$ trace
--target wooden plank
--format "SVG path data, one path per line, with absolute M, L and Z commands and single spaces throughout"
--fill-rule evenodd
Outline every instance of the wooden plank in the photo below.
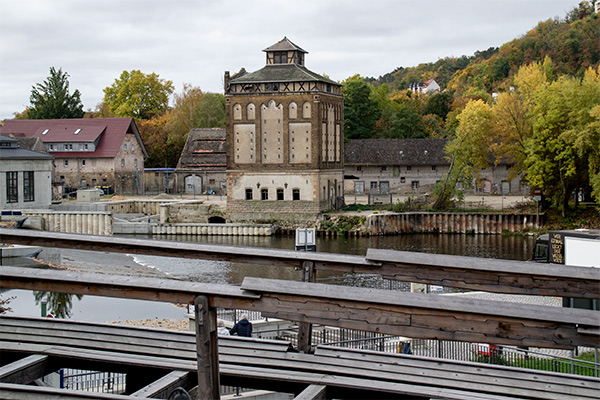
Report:
M 198 370 L 197 371 L 198 381 L 197 396 L 201 399 L 213 399 L 218 400 L 220 397 L 218 344 L 217 333 L 217 324 L 216 309 L 209 306 L 209 299 L 205 296 L 197 296 L 195 300 L 196 344 L 196 349 Z
M 112 252 L 186 258 L 239 262 L 264 265 L 272 265 L 301 268 L 304 261 L 311 261 L 323 266 L 330 263 L 346 265 L 377 266 L 377 263 L 367 261 L 361 256 L 314 252 L 303 252 L 255 247 L 229 246 L 221 245 L 117 237 L 75 234 L 39 231 L 8 229 L 0 228 L 0 242 L 18 244 L 25 244 L 49 247 Z
M 448 255 L 398 251 L 379 249 L 368 249 L 366 260 L 379 262 L 383 265 L 378 271 L 384 278 L 389 279 L 432 284 L 503 293 L 545 295 L 547 296 L 580 297 L 594 299 L 600 298 L 600 269 L 510 260 L 504 260 Z
M 559 307 L 553 307 L 468 298 L 460 298 L 455 296 L 433 295 L 365 288 L 350 287 L 317 283 L 308 283 L 270 279 L 245 277 L 240 288 L 260 294 L 269 293 L 309 297 L 317 299 L 338 299 L 344 301 L 351 301 L 385 305 L 403 306 L 413 308 L 425 308 L 443 311 L 502 316 L 509 318 L 523 318 L 543 321 L 552 320 L 557 322 L 590 326 L 598 326 L 600 322 L 596 312 L 588 310 L 574 309 L 566 309 Z
M 49 371 L 48 364 L 48 356 L 44 355 L 32 355 L 4 366 L 0 367 L 0 382 L 7 383 L 29 384 L 37 379 L 46 375 Z
M 542 392 L 546 393 L 545 398 L 559 400 L 563 399 L 566 393 L 575 393 L 579 396 L 592 397 L 598 392 L 598 388 L 585 388 L 580 385 L 572 385 L 568 388 L 562 383 L 570 381 L 570 377 L 563 381 L 558 373 L 553 375 L 554 380 L 539 382 L 531 371 L 518 373 L 513 371 L 513 377 L 504 377 L 500 374 L 490 377 L 486 376 L 487 365 L 477 363 L 478 369 L 474 367 L 470 373 L 463 372 L 461 367 L 474 363 L 453 363 L 446 366 L 445 360 L 431 360 L 417 368 L 411 365 L 404 365 L 405 359 L 382 356 L 376 361 L 366 360 L 349 356 L 336 357 L 332 356 L 317 357 L 300 354 L 290 354 L 284 359 L 261 352 L 250 351 L 234 355 L 221 355 L 222 363 L 259 367 L 264 365 L 284 371 L 301 369 L 338 376 L 355 376 L 367 379 L 416 384 L 432 387 L 442 387 L 476 391 L 484 387 L 486 392 L 498 394 L 509 392 L 514 395 L 531 398 Z M 534 378 L 527 379 L 528 375 Z
M 59 399 L 68 400 L 72 399 L 101 400 L 123 400 L 128 398 L 122 395 L 84 391 L 66 390 L 57 388 L 23 385 L 4 383 L 0 383 L 0 398 L 4 400 L 50 400 Z
M 189 371 L 173 371 L 158 380 L 131 394 L 130 397 L 147 398 L 169 398 L 172 391 L 178 387 L 189 387 Z
M 327 399 L 326 395 L 326 391 L 327 387 L 323 385 L 309 385 L 305 390 L 298 395 L 293 398 L 296 400 L 325 400 Z
M 215 307 L 220 307 L 219 299 L 226 298 L 225 305 L 238 298 L 253 300 L 258 296 L 247 293 L 235 286 L 218 284 L 209 284 L 169 279 L 124 276 L 56 270 L 26 268 L 3 266 L 0 270 L 0 287 L 8 289 L 22 289 L 101 296 L 186 304 L 193 304 L 196 295 L 200 294 L 210 296 Z

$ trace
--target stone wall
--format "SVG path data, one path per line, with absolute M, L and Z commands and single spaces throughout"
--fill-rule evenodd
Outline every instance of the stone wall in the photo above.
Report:
M 191 200 L 187 201 L 179 201 L 171 203 L 164 203 L 160 205 L 160 224 L 173 223 L 208 223 L 209 221 L 211 206 L 207 204 L 203 204 L 203 201 L 195 200 Z
M 227 206 L 228 219 L 234 222 L 256 222 L 277 221 L 276 223 L 283 225 L 297 225 L 304 226 L 314 224 L 319 217 L 321 207 L 318 202 L 306 201 L 245 201 L 228 201 Z
M 43 229 L 52 232 L 59 232 L 83 234 L 101 235 L 105 235 L 109 236 L 113 234 L 113 218 L 111 212 L 72 212 L 56 211 L 33 210 L 22 213 L 26 216 L 35 218 L 40 216 L 43 220 Z

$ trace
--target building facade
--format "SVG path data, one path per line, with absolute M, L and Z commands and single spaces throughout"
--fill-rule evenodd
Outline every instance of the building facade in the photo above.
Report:
M 46 153 L 34 151 L 19 147 L 19 140 L 6 136 L 0 135 L 0 183 L 0 210 L 49 209 L 52 199 L 52 178 L 54 157 Z
M 431 192 L 435 184 L 445 178 L 450 165 L 444 150 L 449 139 L 362 139 L 351 141 L 345 144 L 345 194 L 423 194 Z M 488 194 L 525 194 L 529 192 L 529 187 L 521 182 L 520 177 L 512 177 L 510 171 L 510 165 L 504 162 L 498 164 L 490 163 L 489 167 L 479 171 L 477 181 L 469 188 L 463 188 L 467 191 Z
M 230 219 L 234 221 L 250 221 L 280 219 L 286 214 L 290 220 L 311 220 L 318 213 L 340 207 L 343 202 L 343 97 L 341 85 L 307 69 L 304 64 L 306 52 L 286 38 L 266 49 L 266 66 L 258 71 L 247 73 L 243 70 L 232 76 L 225 72 L 227 167 L 227 208 Z
M 143 193 L 144 167 L 144 160 L 147 154 L 136 126 L 132 118 L 99 118 L 95 119 L 20 120 L 6 120 L 1 130 L 2 134 L 17 137 L 36 137 L 41 139 L 48 153 L 55 157 L 53 181 L 63 186 L 65 192 L 93 187 L 101 187 L 110 193 L 127 194 L 139 194 Z

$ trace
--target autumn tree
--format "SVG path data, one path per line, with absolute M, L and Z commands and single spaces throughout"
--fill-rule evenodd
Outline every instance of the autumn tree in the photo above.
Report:
M 30 106 L 27 110 L 23 112 L 27 119 L 53 119 L 80 118 L 84 116 L 83 105 L 80 98 L 80 93 L 77 89 L 71 95 L 69 92 L 69 83 L 68 79 L 69 75 L 60 68 L 57 71 L 54 67 L 50 67 L 50 76 L 42 83 L 38 83 L 32 87 L 30 99 Z
M 488 166 L 489 147 L 494 120 L 494 116 L 491 107 L 480 99 L 469 102 L 457 119 L 459 124 L 456 130 L 456 137 L 447 144 L 446 151 L 450 160 L 450 165 L 445 179 L 435 188 L 436 200 L 433 207 L 437 209 L 447 208 L 456 192 L 458 184 L 464 187 L 472 187 L 478 175 L 478 171 Z
M 138 119 L 148 119 L 163 112 L 168 108 L 169 98 L 174 89 L 171 81 L 162 79 L 155 73 L 145 74 L 138 70 L 124 71 L 118 79 L 110 86 L 104 89 L 104 102 L 115 116 L 120 117 L 132 117 Z

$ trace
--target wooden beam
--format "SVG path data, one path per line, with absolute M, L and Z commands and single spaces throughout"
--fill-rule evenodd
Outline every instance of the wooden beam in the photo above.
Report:
M 298 335 L 298 350 L 308 354 L 311 351 L 312 337 L 312 324 L 306 322 L 298 321 L 299 328 Z M 310 261 L 305 261 L 303 264 L 303 282 L 316 282 L 316 273 L 314 263 Z
M 7 289 L 24 289 L 65 293 L 145 300 L 185 304 L 193 304 L 196 295 L 201 294 L 210 296 L 216 307 L 222 307 L 227 308 L 235 303 L 236 299 L 245 299 L 252 300 L 258 298 L 257 295 L 245 293 L 236 286 L 183 281 L 179 280 L 101 274 L 49 269 L 41 269 L 3 266 L 0 270 L 0 287 Z
M 178 387 L 182 387 L 184 388 L 189 387 L 190 375 L 188 371 L 173 371 L 156 381 L 137 391 L 132 393 L 130 397 L 155 398 L 169 398 L 170 394 Z
M 450 255 L 422 253 L 379 249 L 368 249 L 366 260 L 381 263 L 377 272 L 387 279 L 415 282 L 493 292 L 520 294 L 600 299 L 600 269 L 594 268 L 520 261 L 491 259 Z
M 196 339 L 197 364 L 198 384 L 197 395 L 199 399 L 213 399 L 218 400 L 220 396 L 219 369 L 216 309 L 209 306 L 209 299 L 205 296 L 197 296 L 195 303 Z
M 255 304 L 266 316 L 290 320 L 410 337 L 553 348 L 573 348 L 577 346 L 598 347 L 598 335 L 577 329 L 583 327 L 598 327 L 600 320 L 596 311 L 531 305 L 516 303 L 492 301 L 443 295 L 431 295 L 310 283 L 254 278 L 246 277 L 241 288 L 263 295 Z
M 327 400 L 326 391 L 327 387 L 323 385 L 310 385 L 302 392 L 298 396 L 294 397 L 294 400 Z
M 67 390 L 58 388 L 23 385 L 4 383 L 0 383 L 0 398 L 4 400 L 75 400 L 79 399 L 84 400 L 123 400 L 128 398 L 121 395 L 105 393 L 100 393 L 88 391 L 83 391 Z
M 7 383 L 29 384 L 39 378 L 43 377 L 49 372 L 48 365 L 48 356 L 44 355 L 32 355 L 4 366 L 0 367 L 0 382 Z

